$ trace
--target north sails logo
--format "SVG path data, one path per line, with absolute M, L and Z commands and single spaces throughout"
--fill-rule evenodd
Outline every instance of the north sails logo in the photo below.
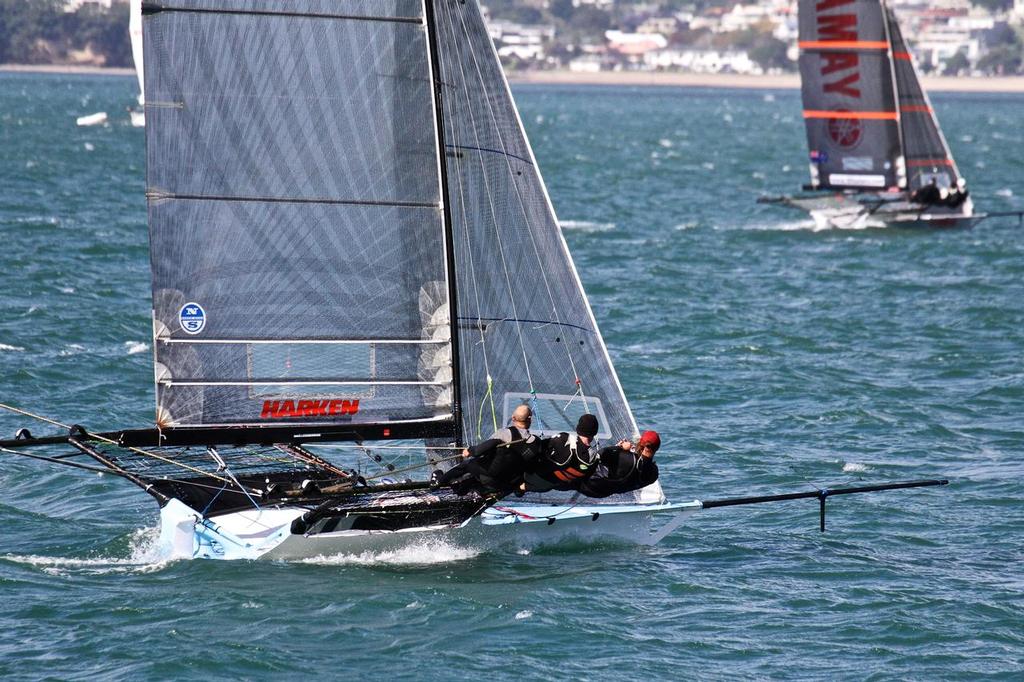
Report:
M 260 419 L 276 419 L 302 417 L 353 415 L 357 413 L 359 408 L 359 399 L 349 400 L 334 399 L 330 400 L 264 400 Z
M 189 334 L 198 334 L 204 329 L 206 322 L 205 312 L 199 304 L 194 302 L 189 302 L 182 307 L 179 313 L 179 322 L 183 330 Z

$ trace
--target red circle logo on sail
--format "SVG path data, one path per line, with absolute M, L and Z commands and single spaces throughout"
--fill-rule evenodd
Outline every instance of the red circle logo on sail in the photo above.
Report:
M 831 140 L 844 149 L 849 149 L 857 146 L 860 142 L 863 135 L 863 128 L 860 120 L 853 118 L 829 118 L 827 124 L 828 133 Z M 836 113 L 850 113 L 849 110 L 839 109 Z

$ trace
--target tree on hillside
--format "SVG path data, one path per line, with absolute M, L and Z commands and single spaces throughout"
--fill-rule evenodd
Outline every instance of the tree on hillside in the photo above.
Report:
M 990 50 L 979 59 L 977 66 L 982 72 L 998 75 L 1010 75 L 1020 72 L 1023 60 L 1020 46 L 1006 45 L 1001 45 Z
M 58 42 L 61 37 L 59 26 L 62 13 L 62 0 L 0 0 L 0 62 L 37 63 L 50 63 L 55 56 L 50 51 L 50 44 Z
M 971 64 L 964 51 L 960 49 L 946 61 L 943 71 L 943 75 L 950 76 L 957 76 L 969 70 Z
M 73 36 L 75 47 L 80 48 L 90 47 L 93 52 L 105 56 L 105 66 L 114 66 L 129 67 L 133 65 L 128 29 L 129 13 L 127 5 L 114 5 L 109 11 L 93 6 L 84 6 L 75 13 L 66 15 L 65 33 L 69 36 Z
M 788 44 L 771 36 L 764 36 L 748 50 L 749 57 L 766 71 L 773 69 L 789 70 L 794 66 L 787 54 Z

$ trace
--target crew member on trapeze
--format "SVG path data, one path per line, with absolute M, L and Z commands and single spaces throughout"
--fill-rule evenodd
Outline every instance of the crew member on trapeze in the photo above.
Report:
M 461 496 L 475 491 L 483 495 L 497 494 L 504 496 L 520 488 L 529 461 L 539 455 L 542 441 L 528 431 L 532 420 L 532 411 L 528 405 L 520 405 L 513 412 L 510 426 L 496 431 L 491 438 L 463 451 L 464 461 L 445 472 L 435 471 L 430 478 L 433 487 L 447 486 Z
M 932 177 L 929 184 L 922 186 L 911 195 L 912 202 L 928 205 L 938 205 L 955 208 L 963 204 L 969 194 L 966 188 L 966 183 L 962 178 L 958 180 L 955 188 L 938 187 L 936 178 Z
M 599 454 L 599 462 L 593 475 L 580 483 L 577 490 L 582 494 L 596 499 L 637 490 L 653 483 L 658 479 L 659 471 L 653 457 L 662 444 L 658 433 L 650 430 L 644 432 L 635 445 L 630 441 L 625 439 L 614 445 L 603 448 Z
M 590 413 L 580 416 L 575 431 L 571 434 L 564 432 L 543 442 L 539 456 L 525 461 L 527 466 L 519 492 L 546 492 L 552 490 L 566 491 L 575 489 L 593 474 L 597 463 L 597 453 L 594 449 L 594 439 L 599 429 L 598 419 Z

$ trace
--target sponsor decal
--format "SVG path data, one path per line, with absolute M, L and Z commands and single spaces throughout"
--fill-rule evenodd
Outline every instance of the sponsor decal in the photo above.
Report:
M 182 329 L 189 334 L 198 334 L 205 328 L 206 320 L 205 310 L 199 304 L 194 302 L 190 302 L 181 307 L 179 314 L 179 322 Z
M 355 415 L 359 409 L 359 400 L 334 399 L 314 400 L 264 400 L 260 419 L 282 419 L 286 418 Z
M 857 146 L 861 142 L 863 135 L 863 127 L 861 121 L 855 118 L 829 118 L 827 124 L 827 131 L 830 139 L 840 147 L 846 149 L 851 149 Z M 849 113 L 848 110 L 839 109 L 838 112 L 843 113 Z
M 816 150 L 812 150 L 810 153 L 810 161 L 813 163 L 823 164 L 828 162 L 828 153 L 824 151 Z
M 820 53 L 824 92 L 860 99 L 861 91 L 857 85 L 860 79 L 859 68 L 859 53 L 855 50 L 849 51 L 825 51 Z M 856 44 L 858 39 L 857 13 L 843 12 L 832 14 L 822 14 L 841 8 L 849 10 L 855 4 L 855 0 L 822 0 L 816 4 L 817 14 L 816 18 L 819 41 Z
M 858 171 L 871 172 L 874 168 L 873 158 L 869 157 L 861 157 L 847 156 L 842 158 L 842 169 L 845 171 Z

